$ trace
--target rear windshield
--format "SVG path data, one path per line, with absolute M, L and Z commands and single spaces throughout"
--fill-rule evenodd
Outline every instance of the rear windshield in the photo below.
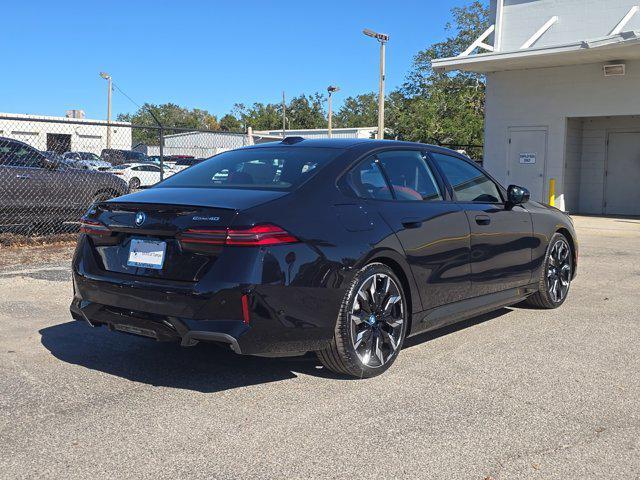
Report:
M 201 162 L 166 179 L 158 187 L 179 187 L 196 188 L 200 187 L 293 190 L 341 153 L 341 150 L 325 148 L 255 148 L 234 150 L 222 153 Z

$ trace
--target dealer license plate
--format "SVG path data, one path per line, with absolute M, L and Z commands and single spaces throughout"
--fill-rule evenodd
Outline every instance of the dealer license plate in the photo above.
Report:
M 157 269 L 162 269 L 163 264 L 166 251 L 166 242 L 160 241 L 155 241 L 139 239 L 131 239 L 130 248 L 127 265 L 130 266 Z

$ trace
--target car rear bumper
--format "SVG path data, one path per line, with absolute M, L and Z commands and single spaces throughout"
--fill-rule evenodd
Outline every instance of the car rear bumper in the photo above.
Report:
M 175 317 L 151 316 L 142 312 L 130 311 L 90 302 L 74 300 L 70 308 L 72 317 L 77 320 L 84 321 L 92 327 L 105 326 L 111 330 L 147 337 L 160 341 L 178 342 L 182 346 L 192 346 L 201 341 L 223 343 L 228 344 L 234 352 L 239 354 L 243 352 L 238 340 L 250 327 L 238 321 L 218 321 L 197 325 L 190 325 L 188 321 Z M 198 330 L 198 328 L 208 328 L 212 330 Z
M 257 283 L 255 278 L 232 282 L 215 280 L 219 275 L 206 276 L 197 282 L 170 281 L 103 271 L 82 242 L 78 246 L 72 268 L 74 295 L 70 308 L 72 317 L 94 326 L 105 326 L 112 330 L 149 337 L 161 341 L 173 341 L 187 347 L 199 342 L 216 342 L 228 344 L 236 353 L 256 355 L 282 356 L 324 349 L 333 337 L 336 319 L 343 293 L 341 289 L 312 285 L 293 285 L 280 282 Z M 243 311 L 243 296 L 247 309 L 247 319 Z M 272 259 L 276 259 L 276 252 L 272 250 Z

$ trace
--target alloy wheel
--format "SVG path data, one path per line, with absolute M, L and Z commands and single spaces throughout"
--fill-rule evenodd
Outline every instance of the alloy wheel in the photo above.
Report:
M 563 301 L 567 294 L 569 289 L 571 278 L 571 260 L 570 247 L 564 239 L 558 239 L 553 245 L 550 251 L 546 277 L 547 281 L 547 287 L 549 295 L 553 302 L 558 303 Z
M 352 346 L 363 365 L 374 368 L 383 366 L 392 358 L 400 346 L 405 318 L 404 307 L 400 288 L 391 277 L 383 273 L 376 273 L 367 278 L 361 285 L 354 300 L 350 316 Z

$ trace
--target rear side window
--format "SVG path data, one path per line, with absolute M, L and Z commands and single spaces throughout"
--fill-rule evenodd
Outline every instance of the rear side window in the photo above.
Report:
M 34 149 L 22 144 L 4 140 L 0 140 L 0 165 L 23 167 L 42 167 L 41 162 L 42 156 Z
M 326 148 L 304 148 L 288 147 L 286 148 L 254 148 L 234 150 L 222 153 L 201 162 L 170 177 L 160 184 L 157 188 L 233 188 L 290 190 L 294 189 L 313 175 L 320 169 L 340 154 L 342 150 Z
M 432 201 L 443 200 L 437 183 L 421 152 L 412 150 L 382 151 L 377 156 L 392 186 L 397 200 Z
M 370 157 L 363 161 L 350 171 L 347 178 L 348 182 L 356 193 L 360 198 L 369 198 L 376 199 L 391 200 L 392 196 L 381 171 L 378 163 L 374 157 Z
M 473 165 L 461 159 L 443 154 L 432 152 L 432 156 L 447 178 L 453 189 L 456 195 L 456 200 L 464 202 L 497 203 L 502 203 L 502 198 L 496 185 L 490 178 L 479 169 Z

